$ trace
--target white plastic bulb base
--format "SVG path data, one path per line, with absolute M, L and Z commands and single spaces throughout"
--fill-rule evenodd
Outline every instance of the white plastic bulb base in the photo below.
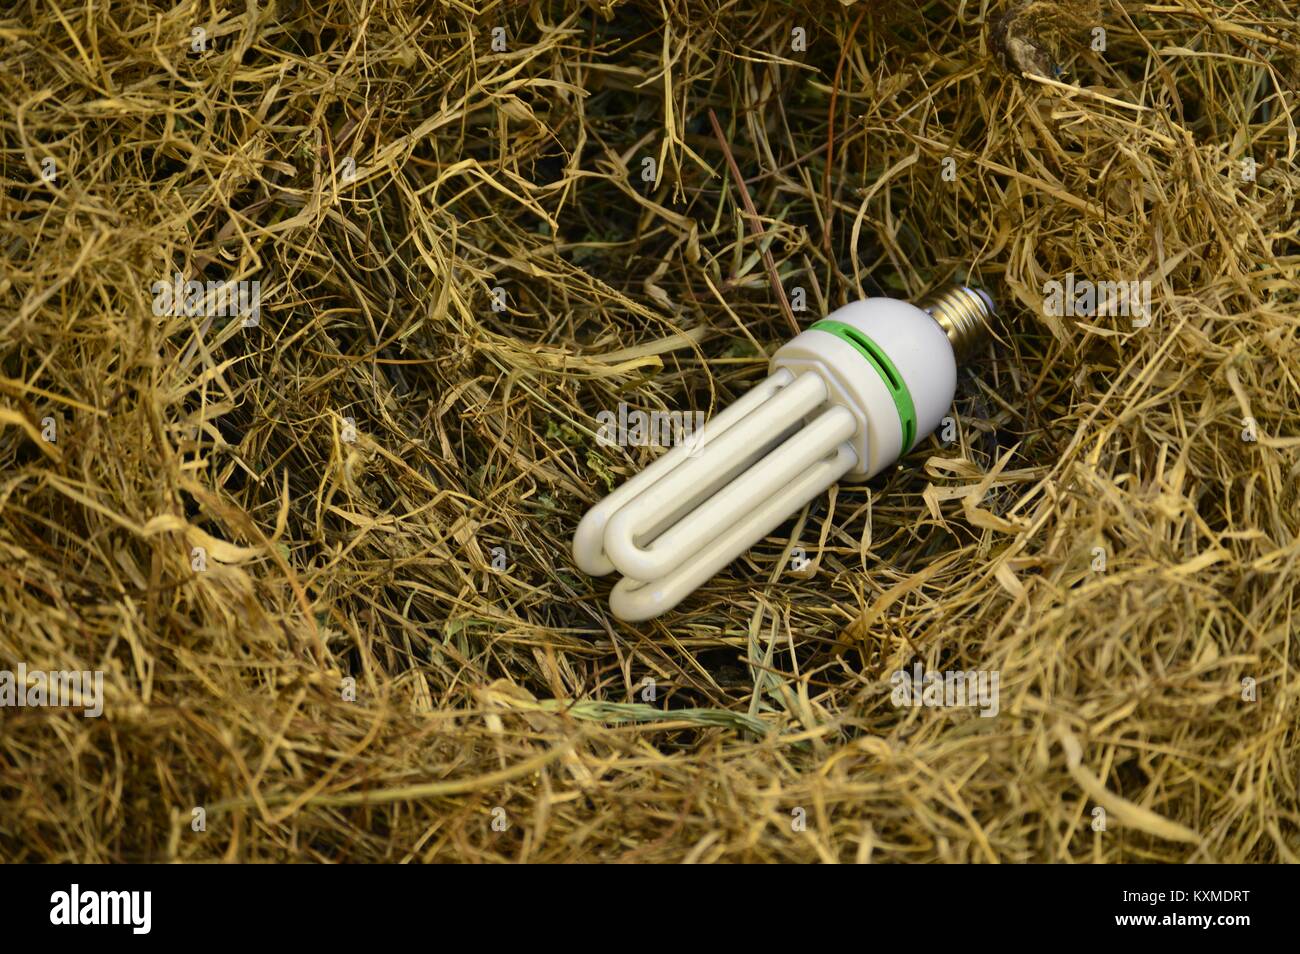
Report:
M 611 610 L 618 619 L 640 622 L 668 611 L 841 478 L 865 480 L 891 465 L 937 427 L 955 396 L 957 357 L 970 351 L 987 333 L 993 310 L 987 295 L 958 285 L 918 306 L 888 298 L 865 299 L 843 306 L 781 347 L 770 360 L 770 376 L 705 424 L 690 441 L 674 447 L 593 507 L 579 524 L 572 547 L 576 564 L 589 575 L 623 574 L 610 595 Z

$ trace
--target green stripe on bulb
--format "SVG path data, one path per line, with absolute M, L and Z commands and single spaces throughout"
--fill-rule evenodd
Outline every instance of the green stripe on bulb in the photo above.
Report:
M 878 373 L 893 399 L 899 415 L 902 432 L 902 446 L 900 456 L 910 450 L 915 440 L 917 427 L 915 407 L 909 391 L 901 374 L 883 350 L 868 336 L 859 330 L 842 322 L 826 319 L 817 322 L 810 326 L 810 330 L 822 331 L 834 335 L 854 347 Z

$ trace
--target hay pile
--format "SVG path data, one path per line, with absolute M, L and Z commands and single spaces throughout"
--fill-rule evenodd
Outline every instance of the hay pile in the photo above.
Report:
M 0 23 L 0 613 L 0 668 L 104 671 L 105 716 L 58 708 L 0 708 L 0 856 L 11 860 L 1294 861 L 1300 854 L 1297 587 L 1300 553 L 1300 178 L 1296 128 L 1300 26 L 1288 0 L 1220 3 L 732 3 L 451 4 L 284 3 L 20 7 Z M 595 414 L 618 407 L 715 411 L 765 375 L 765 357 L 792 333 L 781 298 L 804 289 L 800 326 L 861 295 L 913 296 L 967 275 L 989 289 L 1004 311 L 1001 338 L 962 373 L 952 442 L 931 438 L 871 486 L 834 489 L 669 615 L 646 625 L 620 625 L 606 613 L 609 584 L 576 572 L 567 545 L 582 511 L 659 451 L 599 445 Z M 918 663 L 927 670 L 996 670 L 1002 683 L 998 715 L 891 704 L 890 674 Z M 1044 313 L 1045 284 L 1076 278 L 1150 281 L 1153 321 Z M 155 313 L 154 282 L 260 281 L 260 320 Z M 755 240 L 708 111 L 713 109 L 766 231 Z M 814 562 L 792 573 L 795 546 Z

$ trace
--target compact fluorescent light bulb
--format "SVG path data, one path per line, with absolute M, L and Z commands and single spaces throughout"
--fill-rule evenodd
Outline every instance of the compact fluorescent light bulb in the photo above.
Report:
M 864 481 L 890 465 L 938 426 L 955 394 L 957 364 L 987 335 L 994 307 L 985 293 L 957 285 L 917 305 L 889 298 L 864 299 L 844 306 L 782 346 L 770 360 L 770 376 L 705 424 L 693 439 L 671 449 L 592 508 L 578 526 L 573 543 L 574 560 L 583 571 L 598 576 L 617 570 L 624 575 L 609 597 L 614 616 L 633 622 L 666 612 L 843 476 Z

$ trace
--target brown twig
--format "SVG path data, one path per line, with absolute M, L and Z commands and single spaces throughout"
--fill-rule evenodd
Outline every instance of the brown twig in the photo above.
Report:
M 823 227 L 823 248 L 829 256 L 831 248 L 832 207 L 830 181 L 834 155 L 834 137 L 838 91 L 849 44 L 866 12 L 865 6 L 855 19 L 845 39 L 837 65 L 831 90 L 828 114 L 828 134 L 823 183 L 824 210 Z
M 713 109 L 709 108 L 709 115 L 715 134 L 729 166 L 732 177 L 743 204 L 751 232 L 760 242 L 767 233 L 754 205 L 731 149 Z M 769 249 L 762 249 L 761 254 L 764 265 L 792 334 L 797 335 L 801 330 L 798 325 L 776 269 L 774 259 Z

